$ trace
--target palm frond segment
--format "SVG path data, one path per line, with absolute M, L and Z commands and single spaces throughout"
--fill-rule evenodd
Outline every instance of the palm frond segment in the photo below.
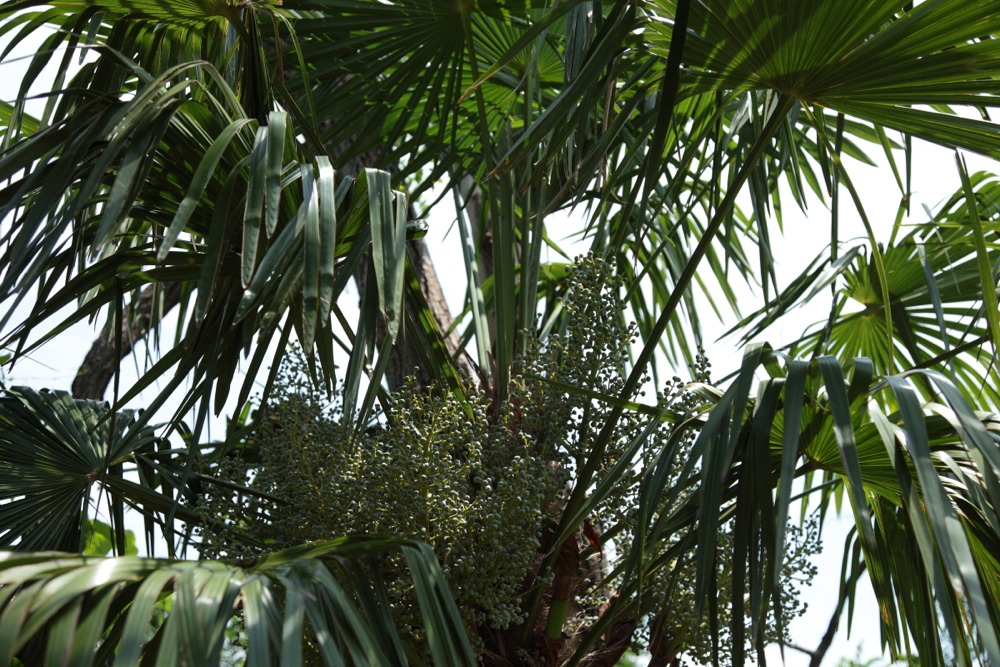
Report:
M 437 664 L 472 666 L 476 660 L 434 554 L 427 546 L 414 541 L 375 537 L 352 537 L 328 541 L 270 555 L 255 563 L 162 560 L 131 557 L 104 559 L 45 552 L 26 555 L 0 552 L 0 659 L 7 665 L 17 656 L 26 664 L 54 664 L 71 655 L 75 665 L 107 664 L 130 665 L 148 660 L 163 665 L 217 665 L 226 647 L 227 630 L 241 625 L 247 636 L 246 657 L 256 665 L 301 665 L 311 660 L 326 665 L 342 665 L 345 658 L 358 665 L 407 665 L 414 647 L 403 644 L 388 607 L 388 595 L 374 565 L 380 557 L 400 553 L 409 566 L 412 582 L 418 591 L 428 650 Z M 102 627 L 109 630 L 100 642 Z
M 688 464 L 680 478 L 672 479 L 653 466 L 646 474 L 642 492 L 649 502 L 648 525 L 632 546 L 631 563 L 639 563 L 645 551 L 649 559 L 620 590 L 629 592 L 664 567 L 674 567 L 683 543 L 663 552 L 664 539 L 680 526 L 696 527 L 697 550 L 690 555 L 697 570 L 702 609 L 711 627 L 719 627 L 718 609 L 732 604 L 732 637 L 746 637 L 762 648 L 762 620 L 784 594 L 776 585 L 787 537 L 786 521 L 797 497 L 825 511 L 847 504 L 858 526 L 845 562 L 853 563 L 843 575 L 846 595 L 853 598 L 861 569 L 866 569 L 881 610 L 883 636 L 893 657 L 916 653 L 936 664 L 997 660 L 1000 615 L 996 606 L 1000 565 L 995 555 L 1000 547 L 1000 453 L 1000 422 L 995 415 L 975 411 L 955 385 L 939 372 L 923 371 L 901 376 L 875 377 L 872 362 L 859 358 L 843 365 L 830 355 L 810 362 L 790 361 L 759 348 L 750 352 L 734 384 L 704 416 L 691 452 L 699 459 Z M 720 526 L 731 526 L 734 558 L 724 586 L 716 551 Z M 743 641 L 733 644 L 733 663 L 743 661 Z M 700 474 L 698 490 L 685 498 L 685 488 Z M 669 616 L 650 600 L 644 611 Z M 928 384 L 935 390 L 931 401 L 919 397 Z M 763 370 L 769 376 L 755 388 L 754 375 Z M 748 631 L 743 613 L 756 620 Z M 673 511 L 656 509 L 664 501 Z M 958 657 L 947 658 L 951 646 Z
M 766 327 L 801 305 L 826 298 L 831 285 L 837 285 L 830 306 L 835 315 L 826 322 L 819 323 L 788 347 L 791 356 L 833 354 L 845 362 L 860 354 L 871 358 L 878 373 L 888 373 L 894 361 L 908 368 L 930 368 L 946 374 L 977 406 L 996 408 L 1000 403 L 998 370 L 989 340 L 987 289 L 993 289 L 998 221 L 997 197 L 1000 185 L 995 177 L 980 172 L 969 177 L 970 192 L 961 189 L 934 211 L 927 222 L 916 225 L 882 250 L 884 284 L 869 250 L 859 246 L 847 247 L 833 260 L 826 251 L 761 309 L 747 317 L 729 333 L 743 331 L 743 343 L 765 334 Z M 982 246 L 969 231 L 974 214 L 983 232 Z M 933 395 L 928 384 L 918 376 L 918 383 L 928 398 Z M 892 331 L 887 330 L 885 311 L 891 312 Z
M 996 122 L 954 115 L 948 104 L 974 110 L 1000 107 L 1000 47 L 994 37 L 1000 33 L 1000 19 L 989 5 L 958 0 L 933 0 L 915 5 L 901 1 L 863 0 L 803 4 L 788 0 L 740 0 L 721 7 L 705 2 L 693 2 L 689 36 L 685 49 L 687 91 L 767 89 L 945 145 L 1000 157 L 1000 142 Z M 650 37 L 665 55 L 670 39 L 670 22 L 651 21 Z M 658 10 L 672 19 L 673 7 L 664 1 Z
M 7 324 L 17 304 L 31 302 L 30 313 L 7 332 L 2 344 L 22 354 L 75 322 L 109 313 L 116 331 L 127 305 L 150 285 L 181 284 L 183 309 L 191 314 L 182 343 L 172 348 L 119 400 L 128 402 L 157 379 L 173 373 L 161 400 L 193 373 L 199 378 L 183 403 L 185 408 L 198 404 L 219 411 L 229 397 L 233 377 L 248 356 L 250 373 L 238 391 L 240 404 L 248 397 L 265 354 L 252 351 L 295 329 L 305 344 L 332 351 L 332 306 L 372 237 L 371 221 L 392 231 L 383 247 L 395 249 L 387 260 L 399 260 L 398 243 L 408 232 L 406 207 L 384 177 L 372 187 L 353 188 L 354 180 L 338 175 L 328 157 L 307 152 L 295 139 L 295 124 L 286 112 L 270 111 L 262 122 L 248 115 L 239 95 L 217 68 L 204 60 L 179 64 L 155 76 L 135 63 L 111 55 L 78 73 L 79 85 L 61 91 L 57 119 L 0 153 L 0 177 L 8 183 L 0 192 L 0 214 L 8 219 L 0 242 L 5 248 L 5 265 L 0 277 L 0 299 L 11 306 L 0 325 Z M 125 70 L 128 85 L 114 92 L 88 93 L 104 65 Z M 383 312 L 401 313 L 401 276 L 395 276 L 392 289 L 381 291 Z M 330 353 L 318 355 L 327 380 L 335 376 Z M 69 305 L 76 308 L 68 317 L 59 310 Z
M 92 492 L 98 489 L 110 495 L 109 504 L 125 502 L 134 506 L 159 495 L 122 477 L 120 465 L 138 454 L 152 452 L 157 442 L 154 431 L 132 411 L 110 412 L 106 405 L 74 399 L 64 392 L 38 391 L 21 386 L 4 391 L 0 401 L 0 501 L 4 509 L 0 514 L 0 547 L 25 551 L 61 549 L 82 552 Z M 169 499 L 161 497 L 161 512 L 169 507 Z

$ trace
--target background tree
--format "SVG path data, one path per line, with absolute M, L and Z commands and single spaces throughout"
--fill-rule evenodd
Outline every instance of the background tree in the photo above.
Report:
M 696 611 L 718 638 L 720 609 L 731 610 L 731 661 L 764 644 L 768 609 L 781 616 L 780 564 L 795 479 L 822 506 L 846 498 L 859 525 L 842 576 L 848 598 L 865 568 L 877 594 L 889 653 L 942 659 L 946 643 L 959 663 L 998 659 L 998 472 L 994 423 L 971 406 L 996 407 L 994 349 L 1000 334 L 994 274 L 995 180 L 960 169 L 964 188 L 927 223 L 881 246 L 842 158 L 884 152 L 898 176 L 902 213 L 909 203 L 909 153 L 913 137 L 1000 158 L 1000 134 L 988 115 L 997 104 L 999 18 L 990 3 L 962 0 L 801 2 L 765 0 L 540 4 L 401 2 L 60 2 L 7 2 L 0 26 L 14 43 L 51 26 L 14 103 L 4 104 L 0 200 L 5 343 L 15 360 L 77 320 L 105 316 L 117 360 L 175 298 L 183 314 L 177 338 L 126 392 L 115 382 L 111 410 L 27 390 L 5 392 L 0 545 L 23 550 L 78 548 L 95 486 L 107 501 L 120 551 L 124 551 L 123 507 L 135 507 L 173 548 L 185 545 L 201 518 L 190 505 L 215 480 L 198 466 L 226 448 L 197 446 L 207 415 L 246 402 L 261 377 L 268 394 L 289 339 L 299 340 L 319 386 L 333 389 L 335 346 L 347 349 L 342 409 L 358 434 L 369 426 L 376 402 L 393 409 L 381 385 L 400 331 L 408 331 L 426 378 L 461 404 L 486 400 L 498 414 L 515 404 L 518 359 L 566 327 L 566 266 L 542 261 L 548 215 L 572 205 L 587 213 L 583 233 L 593 252 L 612 262 L 640 340 L 613 389 L 536 373 L 542 384 L 601 410 L 536 564 L 538 582 L 577 577 L 589 520 L 610 489 L 627 477 L 637 486 L 639 522 L 630 527 L 599 616 L 573 633 L 555 619 L 540 634 L 527 622 L 515 644 L 542 662 L 604 660 L 644 623 L 655 661 L 674 660 L 662 620 L 672 617 L 646 585 L 687 555 L 694 571 Z M 469 661 L 466 633 L 429 551 L 410 542 L 363 540 L 312 547 L 258 562 L 217 565 L 218 578 L 177 562 L 108 561 L 114 576 L 94 578 L 92 562 L 27 555 L 6 558 L 1 581 L 0 654 L 29 652 L 36 632 L 87 663 L 94 638 L 109 630 L 101 650 L 131 657 L 144 642 L 147 601 L 172 594 L 172 617 L 144 648 L 169 662 L 213 656 L 233 610 L 262 625 L 249 654 L 294 662 L 304 613 L 320 645 L 327 627 L 338 627 L 322 659 L 345 653 L 355 662 L 405 661 L 417 655 L 386 627 L 390 620 L 379 571 L 357 575 L 362 551 L 404 549 L 435 663 Z M 795 304 L 835 286 L 829 319 L 787 351 L 748 346 L 741 370 L 687 415 L 653 412 L 693 437 L 683 481 L 668 473 L 679 442 L 668 438 L 653 458 L 616 447 L 623 423 L 650 410 L 634 400 L 649 376 L 656 384 L 694 364 L 701 344 L 696 293 L 718 309 L 735 309 L 734 277 L 762 284 L 763 306 L 739 325 L 751 338 Z M 442 182 L 458 204 L 468 296 L 458 329 L 475 354 L 477 389 L 464 376 L 420 285 L 427 271 L 407 258 L 407 239 L 423 233 L 408 204 Z M 783 181 L 800 207 L 812 194 L 831 201 L 830 248 L 791 286 L 776 284 L 771 241 Z M 866 248 L 842 246 L 838 218 L 843 193 L 857 204 L 870 239 Z M 54 58 L 58 75 L 37 118 L 24 111 L 33 79 Z M 337 299 L 352 274 L 366 275 L 358 319 L 345 316 Z M 719 585 L 720 526 L 731 526 L 732 581 Z M 149 423 L 168 397 L 180 394 L 182 405 L 168 425 L 150 434 Z M 524 601 L 527 618 L 551 607 L 552 593 L 541 582 Z M 123 408 L 158 381 L 162 389 L 141 415 Z M 212 587 L 211 604 L 188 606 L 199 586 Z M 80 51 L 95 55 L 72 73 L 69 66 Z M 287 567 L 307 578 L 290 585 Z M 373 168 L 350 170 L 363 155 Z

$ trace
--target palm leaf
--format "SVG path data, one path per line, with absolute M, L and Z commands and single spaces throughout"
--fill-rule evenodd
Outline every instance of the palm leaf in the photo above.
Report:
M 25 551 L 61 549 L 82 552 L 92 493 L 99 490 L 110 495 L 109 504 L 116 502 L 145 508 L 148 513 L 163 512 L 172 504 L 172 499 L 144 489 L 121 475 L 120 466 L 138 455 L 152 453 L 157 440 L 152 429 L 130 411 L 110 413 L 106 407 L 87 401 L 75 401 L 63 392 L 40 392 L 24 387 L 9 389 L 0 400 L 0 459 L 0 500 L 6 508 L 0 519 L 0 546 Z M 124 526 L 114 525 L 114 532 L 124 534 Z M 185 519 L 190 518 L 190 512 L 181 512 Z
M 235 90 L 211 64 L 195 62 L 172 66 L 155 75 L 114 52 L 76 74 L 73 86 L 59 92 L 58 117 L 0 154 L 0 171 L 8 183 L 0 195 L 0 210 L 12 220 L 2 239 L 9 246 L 0 292 L 12 307 L 37 290 L 30 314 L 8 333 L 3 343 L 25 353 L 73 322 L 96 316 L 114 306 L 120 293 L 138 294 L 149 283 L 191 283 L 184 299 L 197 292 L 194 313 L 184 340 L 120 399 L 126 403 L 166 373 L 173 372 L 176 381 L 195 371 L 200 379 L 181 409 L 200 403 L 218 411 L 229 397 L 231 374 L 254 343 L 267 347 L 281 326 L 299 329 L 301 338 L 318 347 L 331 347 L 330 306 L 344 283 L 333 280 L 333 265 L 349 256 L 356 243 L 366 243 L 368 199 L 361 192 L 350 202 L 350 179 L 335 183 L 328 158 L 311 156 L 287 138 L 294 132 L 286 114 L 275 112 L 264 118 L 266 126 L 245 114 L 250 105 L 243 84 Z M 78 310 L 52 328 L 59 309 L 78 301 Z M 130 48 L 145 48 L 147 19 L 136 19 L 139 42 Z M 333 377 L 332 358 L 320 355 L 325 376 Z M 256 378 L 248 377 L 239 392 L 245 398 Z M 408 232 L 395 213 L 393 230 Z M 384 310 L 400 312 L 399 304 L 385 303 Z M 123 75 L 109 81 L 107 67 Z M 398 288 L 385 296 L 400 301 Z M 65 150 L 51 151 L 59 142 L 67 142 Z M 69 282 L 42 278 L 63 275 Z M 322 187 L 311 185 L 319 172 Z M 178 25 L 166 23 L 166 35 Z M 324 244 L 329 252 L 317 258 Z
M 863 248 L 853 247 L 832 262 L 823 255 L 770 302 L 732 330 L 744 330 L 744 342 L 763 335 L 765 328 L 795 307 L 820 297 L 825 286 L 843 281 L 833 304 L 837 316 L 825 326 L 817 324 L 810 334 L 792 343 L 793 355 L 804 351 L 835 354 L 843 360 L 862 354 L 870 355 L 880 373 L 889 371 L 892 358 L 905 367 L 932 367 L 946 373 L 968 396 L 987 405 L 997 405 L 994 356 L 980 347 L 989 330 L 980 298 L 984 257 L 989 280 L 993 261 L 996 212 L 991 203 L 997 181 L 982 174 L 977 177 L 970 199 L 965 197 L 964 188 L 932 215 L 932 221 L 912 227 L 911 231 L 884 250 L 885 290 L 879 287 L 880 278 Z M 969 218 L 974 214 L 969 205 L 982 206 L 990 215 L 980 223 L 984 233 L 980 247 L 966 232 Z M 885 291 L 891 295 L 888 308 L 892 313 L 891 336 L 885 322 Z
M 304 640 L 311 642 L 322 665 L 352 664 L 409 665 L 404 643 L 386 607 L 386 590 L 371 564 L 375 556 L 401 552 L 409 567 L 411 580 L 417 588 L 430 652 L 443 664 L 472 665 L 476 663 L 463 625 L 446 586 L 438 562 L 427 546 L 414 541 L 373 537 L 355 537 L 327 541 L 271 554 L 254 563 L 229 563 L 218 561 L 176 561 L 123 557 L 106 559 L 51 553 L 24 555 L 0 554 L 0 586 L 6 594 L 0 600 L 0 657 L 6 664 L 19 655 L 24 663 L 38 656 L 33 652 L 44 641 L 48 660 L 72 654 L 72 664 L 91 665 L 110 659 L 122 665 L 151 660 L 164 665 L 217 665 L 226 641 L 226 628 L 240 618 L 248 636 L 247 658 L 257 664 L 302 665 L 307 659 Z M 113 628 L 103 643 L 95 641 L 94 629 Z
M 790 367 L 787 383 L 780 369 L 744 408 L 738 408 L 741 386 L 749 386 L 765 357 L 749 357 L 733 387 L 699 423 L 698 441 L 692 452 L 706 480 L 685 498 L 685 476 L 670 477 L 657 465 L 643 472 L 643 526 L 629 551 L 630 573 L 616 589 L 623 600 L 642 590 L 655 572 L 679 556 L 664 547 L 697 526 L 699 549 L 691 553 L 699 566 L 699 588 L 709 623 L 722 605 L 745 610 L 750 618 L 762 618 L 759 606 L 777 595 L 772 572 L 781 552 L 772 550 L 787 528 L 775 519 L 774 504 L 787 507 L 792 492 L 790 472 L 805 479 L 808 492 L 816 471 L 848 488 L 847 497 L 858 525 L 860 545 L 882 613 L 883 629 L 893 656 L 906 652 L 906 632 L 916 641 L 922 659 L 945 661 L 943 636 L 968 663 L 970 646 L 991 661 L 1000 620 L 994 597 L 998 563 L 992 552 L 1000 543 L 1000 527 L 994 509 L 1000 474 L 995 445 L 1000 435 L 995 421 L 974 411 L 956 387 L 941 374 L 927 373 L 926 378 L 939 390 L 942 403 L 916 402 L 917 378 L 893 376 L 886 382 L 872 381 L 869 368 L 859 360 L 852 378 L 829 357 L 810 364 L 797 362 Z M 713 536 L 719 523 L 731 520 L 748 532 L 736 542 L 734 574 L 732 589 L 718 590 L 712 583 Z M 622 614 L 671 614 L 670 610 L 657 608 L 658 595 L 636 598 L 638 608 L 620 610 Z M 907 406 L 899 412 L 885 412 L 876 397 L 887 390 Z M 742 636 L 744 617 L 733 613 L 733 637 Z M 899 539 L 916 540 L 913 551 L 899 548 Z M 668 460 L 676 443 L 671 439 L 662 455 Z M 785 401 L 778 401 L 768 385 L 782 391 Z M 742 646 L 734 645 L 733 661 L 742 657 Z M 850 597 L 858 582 L 852 579 L 848 587 Z M 836 496 L 828 493 L 822 503 L 832 502 Z

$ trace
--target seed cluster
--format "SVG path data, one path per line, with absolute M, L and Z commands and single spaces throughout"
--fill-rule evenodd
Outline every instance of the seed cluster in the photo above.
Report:
M 420 390 L 412 383 L 394 395 L 392 418 L 361 434 L 335 410 L 325 409 L 314 391 L 303 392 L 297 369 L 291 364 L 282 370 L 264 421 L 248 443 L 255 454 L 227 464 L 223 474 L 250 487 L 256 493 L 244 495 L 217 493 L 205 501 L 204 514 L 227 519 L 211 522 L 205 530 L 203 551 L 208 555 L 254 556 L 253 542 L 275 549 L 346 534 L 388 534 L 417 538 L 431 545 L 438 557 L 457 603 L 469 621 L 504 628 L 523 619 L 517 591 L 539 546 L 539 532 L 543 511 L 552 505 L 561 485 L 546 461 L 532 455 L 529 439 L 513 423 L 513 412 L 504 409 L 497 418 L 485 400 L 462 403 L 450 394 Z M 387 562 L 385 575 L 402 625 L 419 626 L 419 615 L 401 562 Z

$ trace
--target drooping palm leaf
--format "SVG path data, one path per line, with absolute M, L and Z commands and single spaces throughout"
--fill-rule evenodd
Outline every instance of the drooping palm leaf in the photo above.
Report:
M 967 232 L 970 210 L 963 192 L 943 204 L 930 221 L 913 227 L 910 232 L 884 249 L 885 289 L 890 295 L 893 331 L 887 335 L 884 302 L 878 274 L 870 255 L 861 247 L 851 247 L 833 262 L 823 252 L 804 273 L 760 310 L 748 317 L 732 331 L 744 330 L 744 342 L 761 336 L 767 326 L 793 308 L 817 298 L 825 299 L 823 290 L 840 278 L 844 285 L 836 294 L 833 306 L 836 317 L 828 323 L 817 323 L 810 334 L 791 344 L 792 354 L 835 354 L 843 360 L 863 354 L 872 358 L 879 372 L 887 372 L 894 358 L 905 367 L 932 367 L 947 373 L 969 398 L 990 406 L 998 406 L 996 365 L 988 346 L 983 345 L 989 336 L 982 305 L 980 251 Z M 986 262 L 995 264 L 996 210 L 989 207 L 997 186 L 995 178 L 979 173 L 974 179 L 974 197 L 981 202 L 984 214 L 981 224 L 989 240 Z
M 913 136 L 992 155 L 998 151 L 996 126 L 984 121 L 971 121 L 948 111 L 941 104 L 976 112 L 997 105 L 995 83 L 1000 75 L 993 36 L 1000 25 L 990 8 L 947 1 L 923 3 L 916 10 L 905 3 L 861 0 L 855 3 L 817 3 L 807 9 L 784 1 L 749 0 L 720 6 L 704 2 L 692 2 L 675 130 L 654 160 L 661 168 L 656 177 L 669 188 L 679 188 L 691 172 L 706 173 L 703 202 L 708 203 L 707 219 L 726 189 L 731 187 L 742 156 L 756 138 L 776 93 L 797 100 L 789 109 L 789 127 L 780 132 L 772 148 L 781 160 L 760 159 L 749 177 L 761 260 L 759 278 L 766 286 L 771 264 L 764 201 L 773 200 L 779 173 L 812 174 L 807 146 L 812 146 L 828 190 L 832 179 L 848 180 L 834 153 L 845 146 L 840 129 L 835 132 L 820 107 L 846 113 L 848 134 L 890 145 L 883 128 L 893 128 Z M 719 128 L 711 158 L 687 162 L 679 146 L 696 148 L 705 144 L 713 135 L 698 135 L 699 119 L 682 106 L 687 96 L 700 96 L 716 92 L 715 109 L 739 102 L 739 112 L 717 112 Z M 650 6 L 641 21 L 649 50 L 662 61 L 668 57 L 679 4 L 666 2 Z M 649 78 L 659 71 L 656 66 L 617 92 L 615 109 L 622 115 L 635 114 L 636 137 L 652 131 L 656 113 L 638 114 L 634 98 L 646 98 L 646 106 L 670 102 L 651 96 Z M 667 256 L 646 240 L 658 223 L 652 217 L 619 222 L 615 238 L 641 245 L 649 257 Z M 635 186 L 637 161 L 614 172 L 611 181 L 625 212 L 636 210 L 635 196 L 656 190 Z M 528 146 L 542 139 L 558 121 L 548 117 L 527 129 L 504 163 L 527 159 Z M 665 306 L 674 290 L 685 292 L 695 272 L 673 270 L 680 280 L 662 287 L 654 283 L 652 293 Z M 658 333 L 654 317 L 640 311 L 644 334 Z M 665 211 L 672 202 L 668 198 L 642 204 L 654 213 Z M 711 237 L 728 228 L 728 215 L 708 229 Z M 730 277 L 723 263 L 710 267 L 721 283 Z M 587 103 L 565 89 L 566 103 Z M 570 147 L 558 144 L 548 147 L 552 156 Z M 672 272 L 661 260 L 655 265 L 663 276 Z M 596 166 L 582 181 L 601 179 Z M 733 151 L 718 139 L 741 141 Z M 626 150 L 641 152 L 644 143 L 632 142 Z M 688 217 L 697 217 L 698 207 L 680 210 Z M 931 112 L 911 107 L 921 104 L 936 105 Z M 619 125 L 610 125 L 607 131 L 620 133 Z
M 875 372 L 947 358 L 987 329 L 953 325 L 990 278 L 991 190 L 974 188 L 960 200 L 977 202 L 983 223 L 977 254 L 955 255 L 933 235 L 905 239 L 883 250 L 839 254 L 836 221 L 838 183 L 854 190 L 840 155 L 864 156 L 862 141 L 892 155 L 887 128 L 950 145 L 1000 155 L 997 125 L 949 113 L 997 106 L 996 12 L 985 3 L 958 2 L 740 0 L 734 2 L 568 3 L 535 7 L 414 0 L 384 3 L 288 0 L 283 6 L 172 2 L 58 3 L 34 14 L 10 15 L 34 2 L 4 6 L 4 33 L 27 36 L 48 23 L 60 28 L 39 53 L 31 77 L 50 58 L 62 59 L 58 91 L 37 122 L 23 115 L 20 101 L 3 109 L 0 206 L 13 216 L 4 236 L 0 296 L 9 304 L 36 295 L 35 309 L 7 341 L 29 347 L 61 308 L 81 297 L 82 306 L 67 322 L 114 310 L 149 283 L 183 282 L 191 306 L 179 347 L 168 350 L 142 383 L 174 371 L 168 393 L 191 371 L 199 380 L 184 402 L 221 407 L 243 355 L 251 353 L 250 375 L 239 391 L 242 404 L 274 340 L 281 351 L 292 332 L 314 348 L 329 379 L 333 369 L 330 315 L 342 316 L 335 299 L 372 240 L 376 261 L 347 371 L 350 413 L 369 414 L 392 337 L 374 354 L 378 312 L 397 328 L 405 316 L 397 295 L 410 291 L 409 324 L 424 334 L 423 357 L 439 378 L 455 381 L 434 326 L 401 265 L 402 200 L 387 177 L 335 179 L 338 156 L 355 163 L 370 149 L 401 178 L 419 174 L 418 190 L 445 174 L 472 178 L 483 191 L 485 229 L 466 235 L 473 252 L 492 254 L 494 272 L 470 286 L 470 299 L 493 292 L 476 316 L 481 363 L 496 363 L 496 400 L 507 397 L 508 371 L 539 308 L 536 295 L 555 296 L 559 290 L 537 288 L 547 213 L 583 201 L 595 249 L 617 258 L 644 341 L 620 396 L 581 395 L 614 407 L 578 474 L 553 542 L 564 545 L 617 485 L 642 483 L 644 528 L 619 568 L 624 582 L 576 650 L 579 662 L 619 624 L 667 616 L 645 584 L 686 558 L 696 566 L 700 602 L 718 635 L 718 607 L 729 603 L 736 613 L 731 634 L 759 641 L 767 607 L 778 608 L 775 576 L 796 472 L 828 503 L 847 499 L 859 520 L 858 560 L 872 575 L 891 649 L 903 651 L 907 631 L 927 660 L 943 660 L 942 636 L 968 661 L 978 651 L 997 662 L 996 631 L 997 475 L 993 436 L 944 380 L 933 374 L 873 387 Z M 784 366 L 765 349 L 753 349 L 735 383 L 684 424 L 700 434 L 681 475 L 668 472 L 680 442 L 674 438 L 645 470 L 610 458 L 611 436 L 647 373 L 673 371 L 698 344 L 695 284 L 736 306 L 728 281 L 737 279 L 775 286 L 769 215 L 781 222 L 778 186 L 787 181 L 800 207 L 808 190 L 835 198 L 829 268 L 815 267 L 758 316 L 769 321 L 821 282 L 849 275 L 849 293 L 873 310 L 867 326 L 835 332 L 875 359 L 845 372 L 832 358 Z M 233 610 L 220 586 L 223 611 L 211 618 L 190 615 L 159 638 L 183 637 L 208 656 L 219 636 L 194 632 Z M 738 575 L 721 595 L 715 586 L 716 527 L 731 523 Z M 74 76 L 56 46 L 90 41 L 101 58 Z M 75 636 L 87 647 L 105 606 L 115 609 L 109 588 L 79 618 L 96 619 Z M 954 382 L 969 395 L 983 369 L 954 356 Z M 184 480 L 187 465 L 148 456 L 145 469 Z M 277 607 L 254 601 L 244 606 L 247 619 L 272 618 Z M 329 652 L 366 657 L 361 643 L 349 641 Z M 901 559 L 892 545 L 912 545 L 920 559 Z M 362 399 L 361 379 L 372 366 L 374 382 Z M 751 198 L 746 213 L 735 205 L 745 187 Z M 680 353 L 662 363 L 663 339 Z M 644 434 L 625 451 L 632 457 L 644 447 Z M 754 374 L 762 367 L 770 377 L 758 390 Z M 267 588 L 250 580 L 246 600 Z M 551 615 L 549 635 L 559 635 L 559 617 Z M 288 614 L 306 603 L 285 597 Z M 736 641 L 732 658 L 741 662 L 744 642 Z M 254 633 L 258 648 L 273 635 Z
M 1000 531 L 995 508 L 1000 485 L 999 431 L 995 419 L 974 411 L 956 387 L 938 373 L 925 374 L 943 400 L 922 405 L 914 400 L 918 377 L 890 377 L 886 383 L 870 375 L 871 364 L 858 359 L 852 376 L 831 357 L 772 368 L 774 373 L 747 403 L 740 400 L 740 387 L 753 387 L 755 373 L 767 358 L 758 354 L 749 357 L 734 386 L 698 424 L 698 437 L 687 469 L 689 475 L 701 468 L 702 482 L 691 489 L 690 478 L 666 476 L 659 464 L 645 472 L 642 490 L 645 523 L 628 554 L 629 567 L 617 590 L 619 620 L 650 614 L 669 617 L 672 609 L 656 607 L 663 594 L 639 595 L 662 567 L 676 567 L 683 551 L 662 550 L 690 530 L 702 544 L 687 555 L 698 564 L 701 607 L 710 618 L 728 604 L 758 620 L 748 638 L 760 643 L 764 607 L 777 604 L 779 589 L 774 586 L 775 565 L 779 564 L 789 500 L 801 491 L 789 484 L 793 476 L 805 478 L 807 491 L 820 481 L 842 484 L 858 525 L 858 539 L 882 613 L 883 631 L 894 656 L 903 653 L 913 640 L 922 659 L 945 661 L 942 636 L 955 648 L 957 660 L 966 665 L 980 656 L 995 661 L 1000 614 L 995 602 Z M 720 522 L 732 522 L 737 535 L 746 530 L 742 553 L 737 549 L 732 589 L 720 590 L 714 586 L 716 529 Z M 904 410 L 886 413 L 877 396 L 891 391 Z M 741 637 L 745 620 L 741 614 L 733 614 L 733 637 Z M 734 642 L 732 660 L 742 661 L 743 642 Z M 677 443 L 671 438 L 662 456 L 668 461 Z M 898 546 L 903 538 L 914 541 L 912 551 Z
M 388 607 L 388 596 L 377 570 L 378 559 L 394 553 L 405 558 L 413 585 L 417 588 L 428 650 L 437 664 L 473 665 L 476 660 L 436 559 L 427 546 L 414 541 L 374 537 L 354 537 L 318 543 L 272 554 L 252 563 L 176 561 L 123 557 L 107 559 L 46 552 L 24 555 L 0 552 L 0 658 L 6 665 L 17 655 L 25 664 L 54 664 L 69 660 L 71 664 L 137 664 L 140 659 L 166 665 L 218 665 L 231 624 L 239 623 L 247 635 L 246 658 L 255 664 L 272 665 L 324 664 L 407 665 L 416 646 L 406 642 L 398 631 Z
M 281 328 L 294 327 L 307 344 L 330 348 L 331 307 L 344 282 L 335 280 L 335 265 L 348 257 L 358 261 L 354 246 L 369 243 L 368 190 L 351 194 L 351 178 L 336 179 L 327 157 L 307 152 L 293 139 L 295 128 L 284 112 L 268 112 L 267 72 L 255 71 L 264 84 L 228 79 L 226 50 L 195 53 L 216 58 L 216 63 L 194 60 L 148 70 L 142 66 L 157 38 L 176 39 L 195 19 L 183 12 L 174 21 L 158 22 L 142 12 L 112 25 L 113 13 L 92 26 L 122 51 L 108 51 L 74 75 L 73 85 L 57 92 L 52 122 L 14 143 L 0 156 L 0 175 L 9 181 L 0 195 L 0 211 L 11 219 L 2 240 L 6 248 L 0 292 L 11 307 L 33 296 L 31 311 L 7 336 L 4 343 L 23 353 L 74 321 L 99 315 L 152 283 L 187 283 L 183 299 L 193 299 L 193 318 L 185 323 L 184 343 L 168 351 L 121 400 L 126 401 L 170 371 L 174 376 L 162 395 L 171 392 L 193 371 L 199 379 L 183 405 L 209 407 L 212 391 L 216 412 L 226 402 L 240 358 L 256 344 L 266 348 Z M 379 218 L 394 232 L 405 233 L 405 206 Z M 84 28 L 62 9 L 40 16 L 79 31 Z M 77 311 L 48 332 L 59 309 L 78 300 Z M 372 200 L 394 198 L 384 181 Z M 254 379 L 251 375 L 240 389 L 241 403 L 249 395 Z M 324 376 L 333 377 L 332 359 L 324 353 Z M 249 88 L 261 89 L 261 99 L 248 100 Z M 201 17 L 207 26 L 221 19 L 210 13 Z M 399 304 L 383 304 L 385 312 L 399 311 Z M 265 108 L 260 119 L 247 114 Z M 127 59 L 137 49 L 138 63 Z M 387 296 L 402 298 L 398 289 Z

